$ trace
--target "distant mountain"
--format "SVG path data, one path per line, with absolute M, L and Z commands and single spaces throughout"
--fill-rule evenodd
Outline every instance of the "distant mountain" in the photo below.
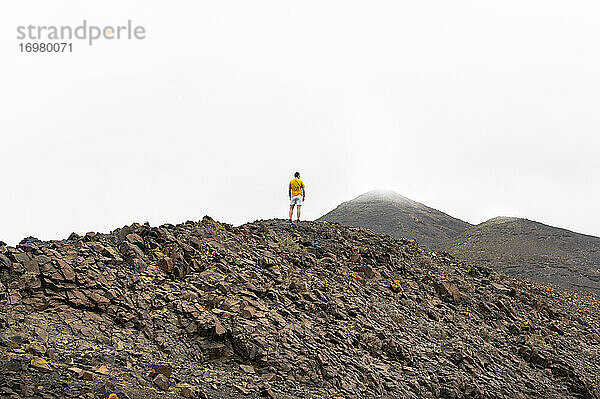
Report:
M 444 250 L 469 262 L 492 267 L 497 270 L 524 278 L 545 282 L 549 282 L 572 288 L 584 288 L 600 293 L 600 238 L 582 234 L 521 218 L 498 217 L 471 227 L 458 236 L 448 241 L 441 246 Z
M 393 192 L 370 191 L 342 204 L 318 220 L 336 222 L 351 226 L 368 228 L 376 232 L 398 238 L 416 239 L 421 246 L 434 250 L 442 250 L 473 264 L 490 267 L 500 272 L 532 280 L 557 284 L 568 288 L 585 289 L 600 293 L 600 238 L 582 234 L 525 219 L 504 217 L 497 217 L 475 226 Z
M 356 227 L 364 227 L 381 234 L 387 234 L 396 238 L 402 238 L 415 239 L 421 246 L 432 249 L 438 249 L 442 243 L 459 235 L 467 230 L 472 225 L 391 191 L 370 191 L 340 205 L 317 220 L 335 222 Z

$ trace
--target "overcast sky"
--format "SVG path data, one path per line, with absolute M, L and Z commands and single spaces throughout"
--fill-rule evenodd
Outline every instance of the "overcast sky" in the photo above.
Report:
M 343 202 L 374 188 L 389 189 L 475 224 L 499 215 L 524 217 L 600 237 L 600 52 L 600 4 L 596 1 L 471 0 L 381 1 L 157 1 L 3 0 L 0 7 L 0 240 L 13 245 L 29 234 L 42 239 L 61 239 L 74 232 L 107 231 L 137 221 L 155 225 L 201 219 L 203 215 L 234 224 L 263 218 L 288 217 L 287 183 L 297 169 L 308 187 L 303 217 L 313 220 Z M 73 43 L 72 54 L 21 54 L 16 30 L 18 25 L 80 25 L 83 19 L 94 25 L 144 25 L 147 39 Z

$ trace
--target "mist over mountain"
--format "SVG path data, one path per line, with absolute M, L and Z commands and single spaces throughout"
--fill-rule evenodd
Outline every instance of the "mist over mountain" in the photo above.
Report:
M 391 191 L 375 191 L 368 192 L 342 204 L 318 219 L 320 221 L 336 222 L 351 226 L 368 228 L 378 233 L 387 234 L 396 238 L 403 238 L 414 239 L 425 248 L 437 249 L 444 242 L 464 232 L 473 225 Z

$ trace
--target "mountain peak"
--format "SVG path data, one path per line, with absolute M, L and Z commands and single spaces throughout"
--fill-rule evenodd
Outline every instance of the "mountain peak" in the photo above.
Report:
M 350 201 L 356 202 L 367 201 L 382 201 L 404 203 L 408 203 L 417 204 L 416 202 L 406 197 L 391 190 L 372 190 L 358 196 Z
M 415 239 L 424 246 L 430 248 L 437 248 L 442 242 L 463 232 L 472 225 L 459 219 L 454 218 L 444 213 L 389 190 L 372 190 L 341 204 L 335 209 L 318 219 L 358 227 L 365 227 L 377 232 L 389 235 L 396 238 L 404 238 Z
M 502 216 L 499 216 L 492 218 L 482 223 L 483 224 L 493 224 L 504 223 L 513 222 L 521 220 L 525 220 L 525 219 L 514 217 Z

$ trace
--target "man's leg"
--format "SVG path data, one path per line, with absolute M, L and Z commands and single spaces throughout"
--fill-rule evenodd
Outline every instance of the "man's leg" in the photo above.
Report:
M 297 220 L 299 221 L 301 213 L 301 205 L 297 205 Z
M 289 219 L 291 222 L 293 215 L 293 211 L 294 205 L 290 205 L 289 215 Z

